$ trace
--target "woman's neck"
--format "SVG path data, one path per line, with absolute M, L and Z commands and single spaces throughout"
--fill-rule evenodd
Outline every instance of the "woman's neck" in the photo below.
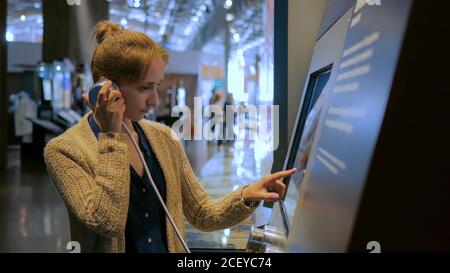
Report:
M 134 127 L 131 120 L 127 118 L 125 118 L 124 117 L 123 122 L 127 127 L 132 134 L 136 133 L 135 132 Z M 97 125 L 100 124 L 97 120 L 94 114 L 93 116 L 94 120 Z M 124 133 L 126 133 L 126 131 L 122 125 L 121 130 L 121 132 Z
M 131 132 L 133 133 L 134 132 L 134 128 L 131 120 L 127 118 L 124 118 L 123 121 L 124 123 L 130 131 Z M 125 130 L 122 126 L 122 132 L 125 133 L 127 132 Z

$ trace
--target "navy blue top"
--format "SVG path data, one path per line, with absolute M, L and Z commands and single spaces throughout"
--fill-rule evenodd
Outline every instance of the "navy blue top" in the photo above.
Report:
M 140 177 L 130 164 L 130 193 L 128 214 L 125 232 L 126 253 L 168 253 L 166 230 L 165 213 L 156 196 L 146 174 Z M 166 201 L 166 184 L 162 170 L 141 127 L 135 122 L 132 123 L 139 136 L 140 148 L 145 158 L 148 168 L 157 187 L 164 201 Z M 97 125 L 92 115 L 88 118 L 91 129 L 98 140 L 100 129 Z

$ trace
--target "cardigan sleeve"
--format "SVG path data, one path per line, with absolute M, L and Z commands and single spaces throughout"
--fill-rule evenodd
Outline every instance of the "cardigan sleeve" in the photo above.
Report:
M 180 161 L 181 185 L 183 212 L 190 224 L 202 231 L 212 231 L 231 227 L 245 220 L 253 214 L 260 202 L 255 202 L 251 207 L 246 205 L 241 195 L 242 190 L 247 186 L 242 186 L 235 191 L 218 200 L 214 200 L 209 197 L 194 174 L 183 148 L 180 143 L 172 138 L 170 129 L 169 127 L 167 133 L 172 140 Z
M 98 150 L 99 155 L 95 174 L 91 175 L 82 165 L 86 166 L 84 157 L 77 146 L 67 139 L 54 139 L 47 144 L 44 151 L 44 158 L 49 172 L 69 211 L 83 223 L 98 234 L 108 237 L 114 237 L 123 233 L 125 229 L 128 206 L 129 185 L 127 185 L 128 161 L 126 138 L 125 134 L 101 133 L 99 137 Z

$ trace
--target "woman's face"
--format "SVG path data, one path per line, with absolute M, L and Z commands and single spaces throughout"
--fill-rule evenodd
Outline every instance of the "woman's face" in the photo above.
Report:
M 124 117 L 134 121 L 138 121 L 141 120 L 151 107 L 156 108 L 159 104 L 159 99 L 157 89 L 164 77 L 165 64 L 161 58 L 158 58 L 150 64 L 146 74 L 140 82 L 129 84 L 124 84 L 119 86 L 120 89 L 125 101 L 126 109 L 124 115 Z

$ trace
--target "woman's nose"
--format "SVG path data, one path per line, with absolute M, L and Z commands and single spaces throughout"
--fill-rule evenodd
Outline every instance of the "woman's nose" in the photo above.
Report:
M 155 89 L 152 93 L 151 91 L 150 100 L 150 102 L 149 100 L 151 106 L 156 108 L 157 107 L 159 106 L 159 97 L 158 92 L 155 87 Z

